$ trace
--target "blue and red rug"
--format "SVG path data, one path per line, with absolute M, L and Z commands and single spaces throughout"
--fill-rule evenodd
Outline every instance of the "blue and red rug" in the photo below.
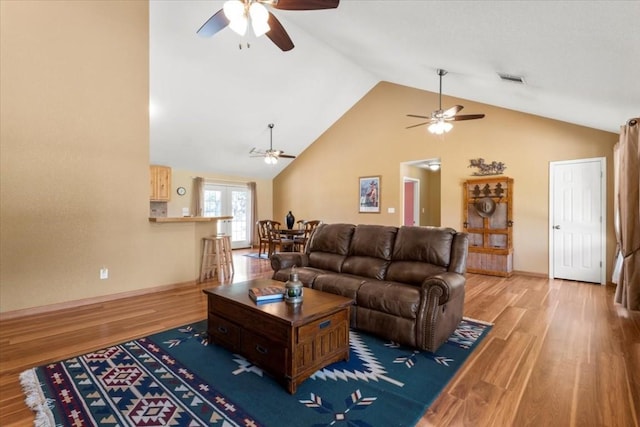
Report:
M 246 427 L 269 426 L 413 426 L 492 327 L 476 321 L 465 319 L 448 341 L 435 353 L 417 351 L 353 330 L 350 335 L 350 361 L 336 363 L 316 373 L 298 387 L 296 394 L 290 395 L 279 384 L 241 356 L 207 343 L 206 320 L 55 363 L 27 370 L 21 374 L 21 381 L 27 397 L 27 404 L 36 412 L 36 426 L 241 426 Z

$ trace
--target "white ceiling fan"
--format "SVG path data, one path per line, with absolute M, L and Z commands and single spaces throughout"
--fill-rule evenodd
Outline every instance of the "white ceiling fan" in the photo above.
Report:
M 271 8 L 280 10 L 299 11 L 317 10 L 337 8 L 340 0 L 227 0 L 221 9 L 208 19 L 197 31 L 200 36 L 210 37 L 228 26 L 236 33 L 242 36 L 246 33 L 249 21 L 256 37 L 265 35 L 277 46 L 283 51 L 288 51 L 294 48 L 293 42 L 280 22 L 269 9 Z
M 284 158 L 295 159 L 296 156 L 286 154 L 281 150 L 277 150 L 273 149 L 272 141 L 274 124 L 270 123 L 268 126 L 270 130 L 270 145 L 269 149 L 265 150 L 261 150 L 255 147 L 250 150 L 251 157 L 263 157 L 266 164 L 276 164 L 280 158 Z
M 440 79 L 439 94 L 439 105 L 438 109 L 432 112 L 430 116 L 426 116 L 409 114 L 406 116 L 416 118 L 429 119 L 428 121 L 409 126 L 408 125 L 407 129 L 424 125 L 429 124 L 428 128 L 429 132 L 440 135 L 451 130 L 453 126 L 450 122 L 453 121 L 480 119 L 486 116 L 482 114 L 457 115 L 464 107 L 460 105 L 456 105 L 446 110 L 442 110 L 442 77 L 447 74 L 447 70 L 439 69 L 437 71 Z

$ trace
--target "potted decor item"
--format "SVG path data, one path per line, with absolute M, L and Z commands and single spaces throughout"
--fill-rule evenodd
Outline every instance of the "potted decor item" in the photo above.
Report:
M 291 270 L 291 272 L 289 276 L 289 280 L 285 284 L 285 290 L 284 299 L 286 303 L 291 304 L 300 304 L 303 300 L 303 284 L 299 281 L 298 274 L 294 265 Z
M 295 222 L 295 218 L 291 211 L 290 210 L 286 216 L 286 220 L 287 228 L 291 230 L 292 229 Z

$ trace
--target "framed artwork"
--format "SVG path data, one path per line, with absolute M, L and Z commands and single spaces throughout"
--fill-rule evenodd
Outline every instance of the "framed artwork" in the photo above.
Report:
M 359 177 L 359 213 L 380 213 L 380 183 L 381 179 L 380 176 L 372 176 L 368 177 Z

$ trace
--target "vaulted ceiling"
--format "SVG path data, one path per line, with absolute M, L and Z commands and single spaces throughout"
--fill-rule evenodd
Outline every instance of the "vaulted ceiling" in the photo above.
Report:
M 381 80 L 438 93 L 438 68 L 450 71 L 443 81 L 444 94 L 617 133 L 627 119 L 640 115 L 640 1 L 464 1 L 342 0 L 337 9 L 313 11 L 272 10 L 292 38 L 296 48 L 283 53 L 267 37 L 239 36 L 228 28 L 209 38 L 198 37 L 196 30 L 223 5 L 224 1 L 150 0 L 150 161 L 181 169 L 260 178 L 273 178 L 292 160 L 282 160 L 274 167 L 248 155 L 252 147 L 269 148 L 269 123 L 274 123 L 273 146 L 290 154 L 299 154 Z M 525 85 L 502 81 L 497 73 L 523 76 Z M 437 106 L 425 105 L 426 115 Z

